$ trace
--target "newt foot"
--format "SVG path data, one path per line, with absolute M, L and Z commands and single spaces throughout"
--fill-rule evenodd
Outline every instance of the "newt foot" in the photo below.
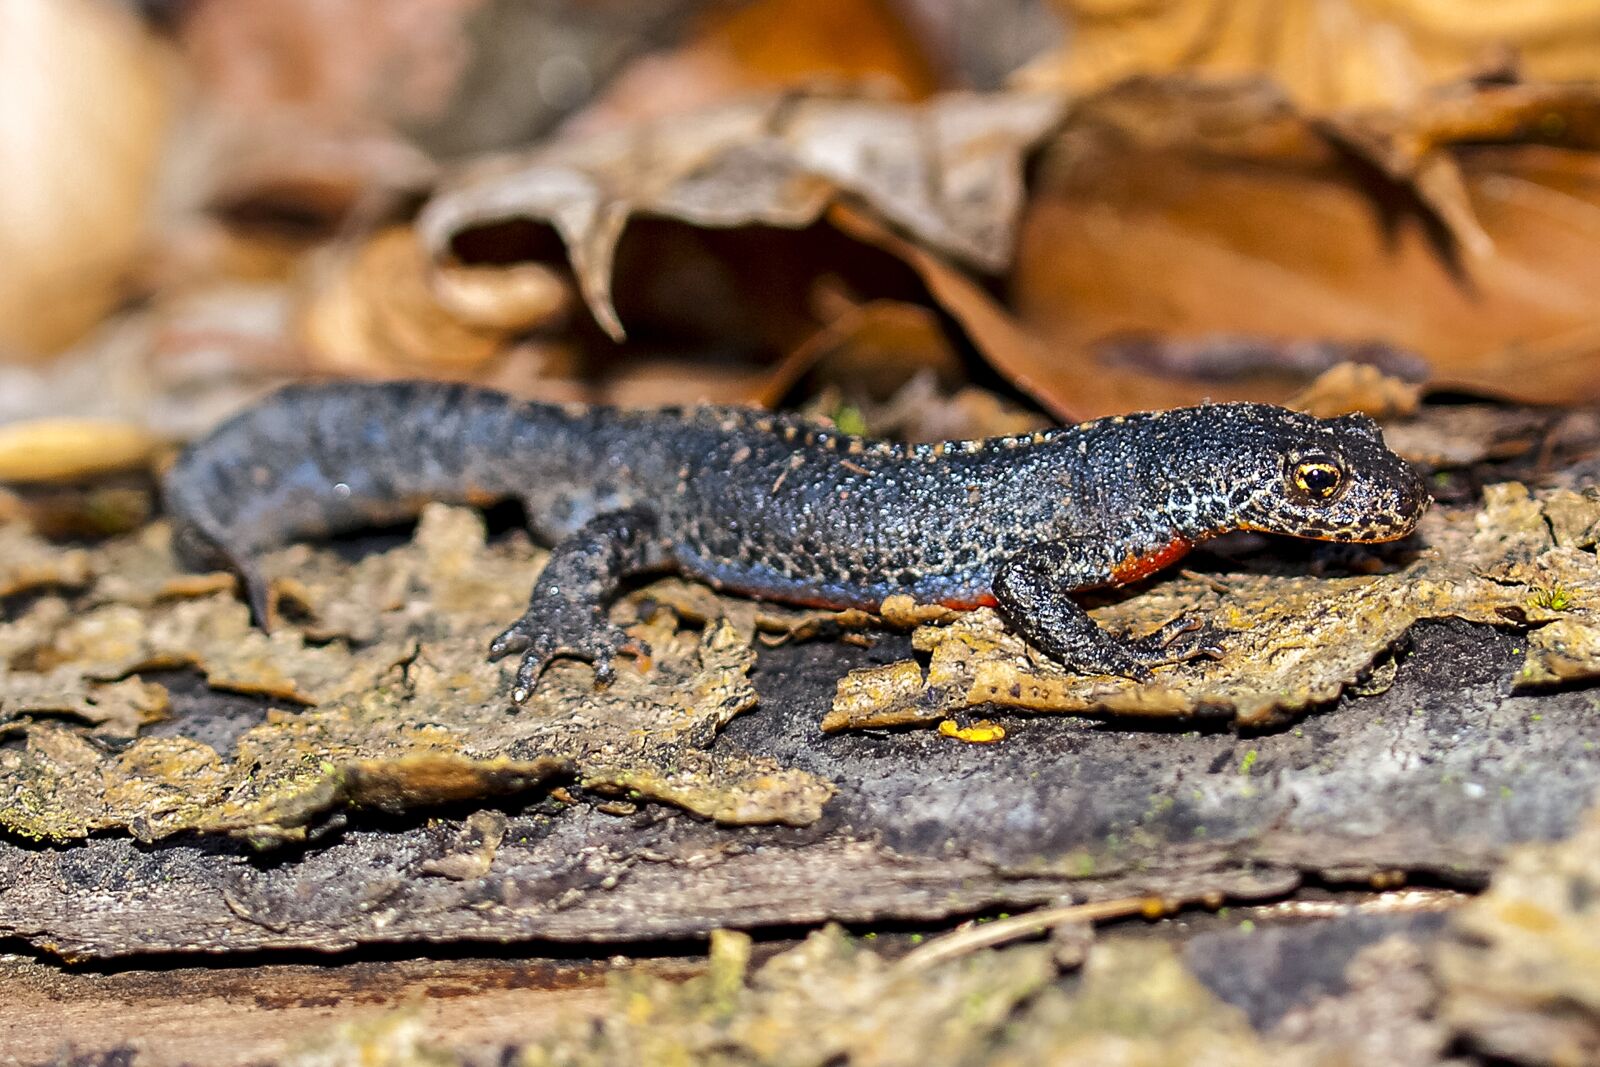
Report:
M 615 677 L 614 658 L 621 653 L 643 659 L 651 655 L 651 646 L 598 615 L 580 620 L 537 620 L 529 612 L 494 638 L 489 647 L 489 659 L 493 661 L 513 652 L 523 652 L 510 698 L 514 704 L 523 704 L 529 698 L 546 668 L 557 658 L 572 658 L 590 662 L 593 666 L 596 685 L 608 685 Z
M 1209 626 L 1192 617 L 1179 617 L 1168 622 L 1149 635 L 1139 638 L 1125 638 L 1123 646 L 1128 654 L 1128 670 L 1115 672 L 1146 683 L 1154 678 L 1151 668 L 1189 661 L 1198 658 L 1220 659 L 1223 654 L 1222 642 L 1229 632 Z

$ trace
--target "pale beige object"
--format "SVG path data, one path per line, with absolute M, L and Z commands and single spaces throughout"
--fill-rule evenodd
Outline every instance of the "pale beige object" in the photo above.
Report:
M 120 420 L 80 418 L 43 418 L 0 426 L 0 482 L 42 482 L 68 480 L 106 472 L 132 468 L 147 464 L 162 442 L 142 426 Z
M 556 269 L 537 262 L 522 262 L 499 266 L 468 266 L 444 261 L 435 267 L 431 276 L 431 291 L 439 306 L 466 324 L 493 329 L 522 330 L 553 324 L 565 313 L 573 295 L 571 288 Z
M 430 286 L 428 262 L 409 226 L 393 226 L 377 232 L 358 246 L 334 249 L 315 263 L 300 291 L 301 302 L 297 312 L 297 333 L 320 368 L 343 374 L 444 374 L 468 372 L 483 366 L 506 348 L 509 330 L 465 323 L 439 302 Z
M 1554 1064 L 1593 1064 L 1600 1051 L 1600 908 L 1593 890 L 1600 872 L 1600 810 L 1592 809 L 1568 840 L 1524 844 L 1512 850 L 1487 890 L 1454 915 L 1446 935 L 1434 950 L 1434 972 L 1441 993 L 1440 1014 L 1447 1025 L 1485 1052 L 1511 1062 Z
M 1514 55 L 1521 70 L 1533 80 L 1584 81 L 1600 75 L 1600 0 L 1154 0 L 1054 0 L 1072 29 L 1068 46 L 1031 62 L 1014 80 L 1027 88 L 1066 87 L 1080 92 L 1100 88 L 1130 76 L 1183 72 L 1219 77 L 1269 75 L 1299 104 L 1315 110 L 1409 106 L 1425 88 L 1465 77 Z
M 1287 406 L 1321 418 L 1331 418 L 1360 411 L 1378 420 L 1412 416 L 1418 409 L 1423 386 L 1385 373 L 1375 366 L 1346 361 L 1327 369 L 1304 389 L 1287 401 Z
M 144 238 L 167 129 L 172 80 L 166 52 L 123 7 L 95 0 L 0 0 L 0 175 L 0 263 L 0 359 L 16 359 L 45 354 L 68 343 L 99 321 L 124 295 L 124 282 Z

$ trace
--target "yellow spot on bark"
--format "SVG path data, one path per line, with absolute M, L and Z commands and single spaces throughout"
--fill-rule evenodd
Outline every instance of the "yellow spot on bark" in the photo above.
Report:
M 1006 732 L 1003 727 L 988 720 L 982 720 L 966 727 L 960 727 L 954 719 L 945 719 L 938 726 L 940 735 L 975 744 L 990 744 L 1004 739 Z

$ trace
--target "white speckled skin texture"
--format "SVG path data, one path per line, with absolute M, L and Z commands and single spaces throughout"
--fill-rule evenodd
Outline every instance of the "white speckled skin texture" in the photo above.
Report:
M 668 567 L 731 591 L 795 603 L 873 608 L 894 593 L 959 606 L 994 604 L 1035 645 L 1080 671 L 1146 676 L 1150 665 L 1214 648 L 1214 635 L 1193 632 L 1177 645 L 1126 642 L 1101 631 L 1068 595 L 1074 590 L 1134 580 L 1167 565 L 1203 539 L 1238 528 L 1337 541 L 1387 541 L 1408 535 L 1430 501 L 1414 471 L 1386 447 L 1375 424 L 1359 415 L 1325 421 L 1267 404 L 1224 404 L 1110 418 L 1029 436 L 911 446 L 851 437 L 792 417 L 726 408 L 641 412 L 528 404 L 490 390 L 430 382 L 293 386 L 234 418 L 188 450 L 167 476 L 166 497 L 182 550 L 201 561 L 222 562 L 241 573 L 258 621 L 265 621 L 267 598 L 251 560 L 268 547 L 412 514 L 427 499 L 478 504 L 506 497 L 524 501 L 534 533 L 555 547 L 525 616 L 494 641 L 493 654 L 526 650 L 515 695 L 524 698 L 550 660 L 564 654 L 592 660 L 603 679 L 618 651 L 639 651 L 606 621 L 603 607 L 623 576 Z

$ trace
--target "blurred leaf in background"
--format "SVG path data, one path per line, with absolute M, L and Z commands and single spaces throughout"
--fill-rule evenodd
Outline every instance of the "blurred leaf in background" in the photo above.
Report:
M 167 52 L 128 11 L 93 0 L 8 1 L 0 5 L 0 174 L 0 261 L 0 358 L 24 361 L 40 359 L 81 336 L 127 296 L 129 276 L 151 228 L 158 175 L 167 143 L 176 71 Z
M 461 377 L 547 398 L 636 403 L 708 399 L 877 410 L 914 380 L 990 392 L 995 412 L 1027 398 L 1059 419 L 1213 399 L 1314 397 L 1320 411 L 1444 387 L 1533 401 L 1600 399 L 1593 271 L 1600 97 L 1589 85 L 1600 12 L 1590 1 L 1438 6 L 1417 0 L 1161 0 L 947 0 L 681 0 L 644 6 L 616 0 L 289 0 L 278 4 L 9 0 L 6 72 L 28 84 L 0 105 L 0 145 L 17 177 L 0 196 L 0 241 L 17 267 L 0 284 L 0 339 L 7 361 L 44 366 L 0 368 L 0 419 L 70 416 L 179 439 L 276 382 L 309 374 Z M 1371 369 L 1343 376 L 1304 392 L 1343 362 Z
M 1273 82 L 1297 105 L 1315 113 L 1356 108 L 1406 108 L 1419 103 L 1431 87 L 1471 78 L 1504 66 L 1512 57 L 1530 80 L 1579 81 L 1600 77 L 1600 2 L 1593 0 L 1170 0 L 1052 0 L 1073 31 L 1066 47 L 1034 59 L 1017 75 L 1019 84 L 1058 87 L 1080 92 L 1104 88 L 1131 76 L 1190 74 L 1217 80 L 1262 76 Z
M 1450 387 L 1537 402 L 1600 401 L 1593 355 L 1600 341 L 1597 208 L 1600 204 L 1600 96 L 1588 87 L 1471 84 L 1438 89 L 1407 111 L 1346 116 L 1335 122 L 1307 114 L 1264 82 L 1216 86 L 1167 81 L 1130 83 L 1083 98 L 1043 157 L 1025 214 L 1009 293 L 1019 319 L 1049 347 L 1052 370 L 1036 376 L 1083 415 L 1190 402 L 1203 396 L 1280 401 L 1337 360 L 1338 347 L 1390 353 L 1389 369 Z M 1323 365 L 1301 365 L 1291 343 L 1308 337 L 1338 342 Z

